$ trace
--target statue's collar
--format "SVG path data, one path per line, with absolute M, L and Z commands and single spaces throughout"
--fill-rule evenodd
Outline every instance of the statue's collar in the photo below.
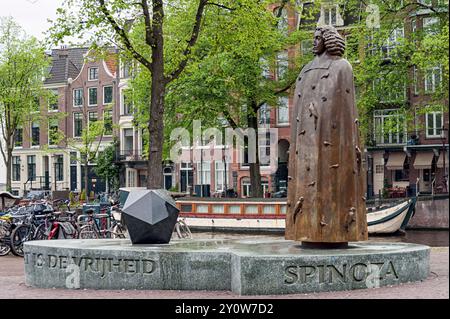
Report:
M 316 69 L 329 69 L 331 65 L 336 59 L 336 57 L 328 55 L 329 54 L 323 54 L 322 56 L 318 56 L 311 62 L 306 66 L 305 72 Z

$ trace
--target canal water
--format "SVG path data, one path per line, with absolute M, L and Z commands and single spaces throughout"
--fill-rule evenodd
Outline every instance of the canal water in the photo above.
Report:
M 449 230 L 407 230 L 405 234 L 401 235 L 377 236 L 370 236 L 368 241 L 385 242 L 402 242 L 426 245 L 432 247 L 449 247 Z M 280 233 L 257 233 L 251 232 L 247 233 L 243 232 L 236 233 L 226 232 L 199 232 L 193 231 L 193 239 L 248 239 L 255 238 L 278 239 L 284 239 L 284 234 Z

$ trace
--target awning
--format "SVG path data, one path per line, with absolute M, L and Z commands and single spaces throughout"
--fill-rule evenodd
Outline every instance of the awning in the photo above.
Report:
M 422 153 L 416 153 L 416 156 L 414 164 L 414 168 L 417 169 L 431 169 L 433 160 L 434 154 L 433 152 L 426 152 Z
M 443 168 L 444 166 L 444 157 L 445 159 L 445 167 L 449 167 L 449 158 L 447 152 L 441 152 L 439 159 L 437 163 L 437 167 L 439 168 Z
M 389 156 L 388 163 L 387 161 L 386 168 L 389 170 L 403 170 L 406 157 L 406 153 L 402 152 L 398 152 L 396 153 L 390 153 Z

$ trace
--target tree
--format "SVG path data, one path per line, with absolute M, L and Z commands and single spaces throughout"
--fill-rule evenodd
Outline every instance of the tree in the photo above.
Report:
M 174 81 L 181 75 L 188 64 L 192 50 L 199 37 L 203 20 L 208 11 L 208 7 L 226 7 L 226 2 L 233 3 L 233 1 L 223 1 L 219 4 L 208 0 L 180 0 L 172 1 L 154 0 L 150 1 L 144 0 L 66 0 L 62 7 L 58 9 L 58 17 L 49 31 L 54 42 L 60 42 L 67 36 L 84 34 L 89 31 L 93 32 L 96 44 L 101 39 L 115 42 L 123 51 L 127 55 L 138 63 L 139 67 L 148 72 L 151 83 L 150 100 L 147 111 L 149 118 L 147 125 L 149 134 L 148 189 L 163 188 L 162 164 L 165 104 L 165 98 L 167 91 L 167 86 Z M 130 31 L 137 28 L 142 30 L 138 39 L 130 38 Z
M 0 147 L 1 153 L 6 165 L 7 175 L 7 189 L 11 190 L 12 172 L 12 155 L 15 145 L 16 138 L 18 134 L 20 127 L 24 127 L 30 119 L 32 114 L 39 111 L 40 98 L 46 95 L 43 85 L 42 80 L 46 75 L 47 69 L 49 62 L 40 43 L 34 38 L 27 36 L 21 27 L 10 18 L 0 18 L 0 130 L 4 143 L 0 143 Z
M 167 103 L 170 109 L 176 109 L 173 113 L 182 115 L 177 123 L 187 127 L 193 117 L 213 127 L 222 127 L 226 123 L 233 128 L 252 128 L 256 133 L 255 140 L 250 141 L 258 150 L 260 129 L 267 105 L 277 108 L 282 97 L 288 98 L 291 89 L 302 65 L 309 61 L 311 56 L 303 57 L 296 54 L 300 41 L 312 38 L 306 31 L 298 31 L 287 25 L 287 12 L 292 16 L 298 8 L 293 1 L 286 1 L 275 4 L 270 1 L 260 1 L 247 6 L 234 5 L 225 13 L 218 11 L 205 20 L 204 31 L 194 52 L 194 60 L 180 79 L 168 88 Z M 261 165 L 258 151 L 249 166 L 252 197 L 262 197 Z M 136 85 L 136 91 L 141 91 L 139 78 Z
M 97 161 L 97 165 L 95 170 L 98 176 L 104 179 L 107 183 L 107 188 L 111 187 L 113 191 L 117 190 L 119 187 L 119 168 L 115 165 L 114 161 L 115 157 L 116 146 L 115 144 L 111 144 L 102 151 L 99 155 Z
M 386 134 L 397 133 L 402 135 L 406 126 L 409 132 L 419 129 L 419 124 L 414 121 L 415 116 L 428 112 L 430 107 L 448 111 L 448 41 L 448 7 L 440 1 L 431 1 L 427 2 L 415 0 L 400 1 L 390 0 L 376 0 L 371 2 L 371 6 L 376 6 L 379 17 L 380 26 L 374 26 L 368 23 L 374 12 L 366 9 L 366 5 L 356 0 L 348 0 L 346 4 L 346 16 L 358 17 L 347 35 L 348 58 L 354 67 L 356 84 L 359 89 L 358 104 L 361 126 L 367 138 L 366 145 L 372 142 L 371 134 L 375 131 L 375 136 L 382 136 L 381 132 L 375 130 L 382 130 Z M 422 95 L 426 95 L 426 103 L 415 109 L 408 105 L 406 97 L 408 92 L 416 89 L 418 81 L 423 81 L 429 69 L 437 66 L 442 66 L 442 77 L 434 92 L 416 92 Z M 373 119 L 374 111 L 383 108 L 397 109 L 397 113 L 384 123 L 383 127 L 374 127 Z M 420 19 L 425 17 L 434 23 L 427 28 L 419 28 L 419 18 L 415 17 L 416 12 L 421 12 Z
M 58 143 L 64 142 L 64 144 L 68 146 L 69 149 L 80 155 L 74 156 L 72 155 L 70 160 L 75 161 L 80 163 L 83 169 L 84 177 L 84 188 L 85 194 L 89 194 L 88 190 L 89 174 L 89 164 L 97 161 L 100 148 L 102 145 L 103 138 L 105 134 L 105 120 L 96 120 L 88 119 L 88 114 L 87 103 L 83 103 L 83 128 L 81 133 L 81 137 L 68 138 L 59 132 Z M 87 199 L 89 201 L 89 195 Z

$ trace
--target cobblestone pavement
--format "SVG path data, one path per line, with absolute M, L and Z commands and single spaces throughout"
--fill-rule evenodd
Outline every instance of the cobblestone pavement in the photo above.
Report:
M 83 290 L 41 289 L 26 287 L 24 280 L 24 274 L 23 259 L 11 256 L 0 257 L 0 299 L 235 299 L 239 298 L 244 299 L 248 298 L 255 299 L 259 298 L 270 299 L 274 298 L 283 299 L 449 299 L 449 247 L 438 248 L 432 248 L 431 255 L 431 273 L 429 278 L 422 282 L 412 283 L 391 287 L 386 287 L 375 289 L 307 294 L 254 297 L 241 297 L 231 292 L 177 291 L 105 291 Z

